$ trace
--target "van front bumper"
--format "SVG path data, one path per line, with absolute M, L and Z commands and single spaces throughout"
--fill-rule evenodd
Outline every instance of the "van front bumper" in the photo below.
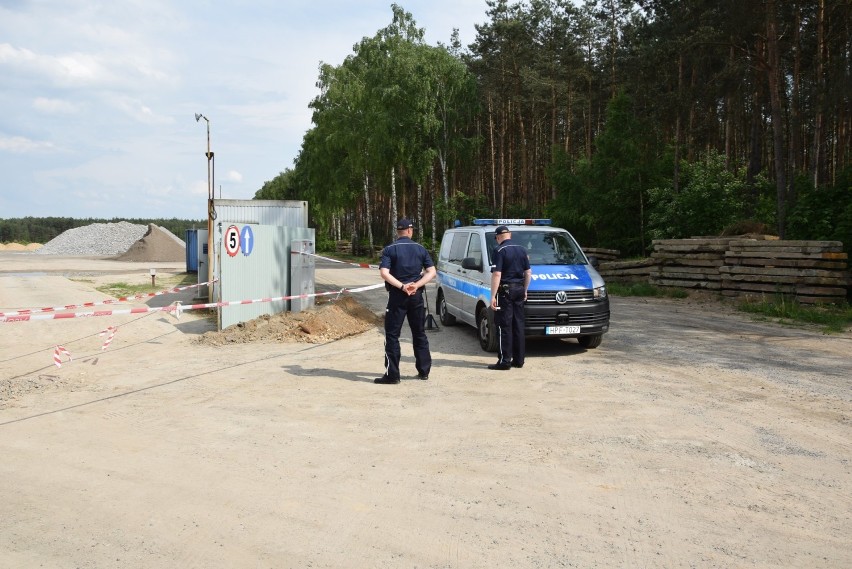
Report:
M 573 304 L 557 305 L 525 304 L 525 332 L 526 336 L 574 337 L 602 334 L 608 332 L 610 316 L 609 299 Z M 574 331 L 574 327 L 579 327 L 579 331 Z M 569 332 L 564 331 L 569 328 L 573 330 Z

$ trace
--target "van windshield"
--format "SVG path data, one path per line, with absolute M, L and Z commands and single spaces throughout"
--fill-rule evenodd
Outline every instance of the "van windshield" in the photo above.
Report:
M 558 232 L 517 231 L 512 233 L 512 243 L 524 246 L 527 250 L 531 265 L 568 265 L 587 264 L 586 258 L 570 234 L 564 231 Z M 489 263 L 493 265 L 493 256 L 497 246 L 496 240 L 493 232 L 488 234 L 487 241 L 492 245 L 489 249 Z

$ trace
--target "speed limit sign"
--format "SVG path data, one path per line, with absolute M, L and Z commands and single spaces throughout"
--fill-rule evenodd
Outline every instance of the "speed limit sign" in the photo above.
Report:
M 231 225 L 226 230 L 224 234 L 224 245 L 226 253 L 230 256 L 233 257 L 237 255 L 240 249 L 240 232 L 237 226 Z

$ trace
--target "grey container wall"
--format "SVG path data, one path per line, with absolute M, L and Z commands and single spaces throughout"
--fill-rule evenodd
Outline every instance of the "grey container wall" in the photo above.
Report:
M 222 233 L 223 228 L 233 224 L 240 225 L 256 225 L 301 228 L 308 228 L 308 202 L 299 200 L 257 200 L 213 199 L 213 208 L 215 213 L 214 228 L 214 235 L 210 238 L 212 243 L 212 249 L 209 253 L 209 262 L 212 269 L 212 278 L 217 279 L 222 277 L 220 272 Z M 209 297 L 211 301 L 220 300 L 218 285 L 214 284 L 209 287 Z
M 186 256 L 186 271 L 189 273 L 198 273 L 198 229 L 187 229 L 185 232 Z
M 306 201 L 290 200 L 238 200 L 214 199 L 213 203 L 216 214 L 216 221 L 226 221 L 231 223 L 294 227 L 308 227 L 308 205 Z
M 222 307 L 219 313 L 219 329 L 251 320 L 265 314 L 272 315 L 289 309 L 290 301 L 279 298 L 293 294 L 290 273 L 291 242 L 295 240 L 308 241 L 312 244 L 314 240 L 314 228 L 283 227 L 233 223 L 229 225 L 237 229 L 241 235 L 248 232 L 252 239 L 240 239 L 241 247 L 239 251 L 223 254 L 220 289 L 223 302 L 238 304 Z M 280 300 L 271 301 L 272 297 Z

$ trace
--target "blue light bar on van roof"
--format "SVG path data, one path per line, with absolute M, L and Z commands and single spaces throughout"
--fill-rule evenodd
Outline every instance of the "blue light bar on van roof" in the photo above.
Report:
M 494 218 L 490 219 L 474 219 L 472 223 L 475 225 L 485 226 L 492 225 L 539 225 L 547 226 L 551 225 L 552 221 L 551 219 L 505 219 Z

